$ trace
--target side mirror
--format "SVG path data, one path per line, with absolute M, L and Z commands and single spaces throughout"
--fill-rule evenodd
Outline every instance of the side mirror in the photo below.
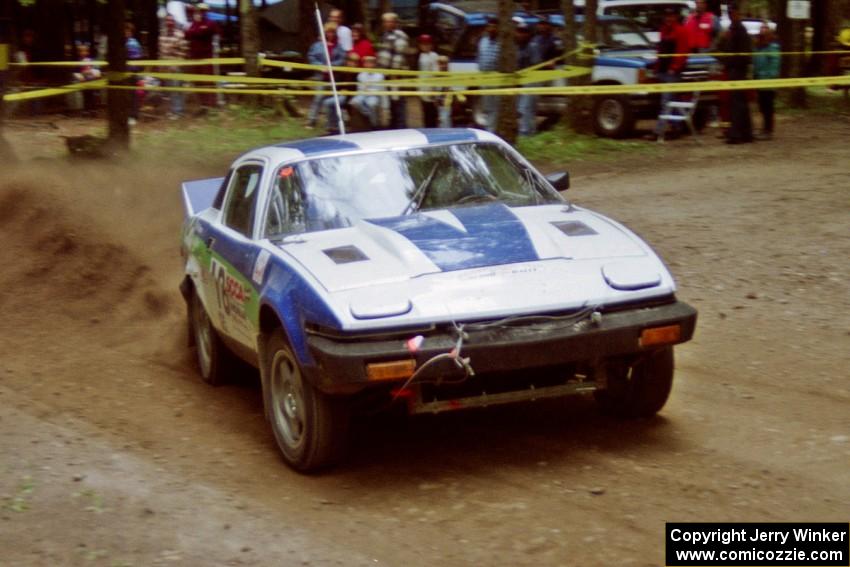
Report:
M 546 176 L 546 180 L 558 191 L 566 191 L 570 186 L 570 177 L 568 172 L 557 172 Z

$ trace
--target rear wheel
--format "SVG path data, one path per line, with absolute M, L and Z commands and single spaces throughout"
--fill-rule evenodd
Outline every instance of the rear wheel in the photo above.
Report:
M 629 418 L 653 416 L 665 405 L 671 391 L 674 373 L 674 356 L 672 347 L 666 347 L 645 355 L 630 364 L 623 361 L 611 361 L 607 367 L 608 380 L 607 389 L 596 391 L 595 398 L 604 412 L 617 416 Z
M 625 137 L 633 131 L 635 119 L 627 97 L 611 95 L 603 95 L 595 100 L 593 111 L 594 128 L 597 134 L 604 137 L 617 138 Z
M 196 360 L 202 379 L 210 385 L 217 386 L 226 382 L 233 361 L 233 357 L 221 340 L 217 332 L 212 325 L 208 315 L 197 293 L 193 292 L 191 298 L 189 310 L 189 319 L 192 336 L 196 351 Z
M 310 472 L 331 465 L 340 459 L 345 450 L 348 434 L 349 413 L 346 400 L 325 395 L 313 387 L 304 377 L 297 361 L 281 330 L 277 330 L 270 336 L 265 350 L 264 373 L 267 378 L 263 385 L 263 391 L 274 436 L 286 462 L 295 469 L 302 472 Z

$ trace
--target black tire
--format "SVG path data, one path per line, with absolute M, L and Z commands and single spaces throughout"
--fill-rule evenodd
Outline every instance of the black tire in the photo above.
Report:
M 305 377 L 282 331 L 278 329 L 271 334 L 266 344 L 264 365 L 263 395 L 273 433 L 285 461 L 294 469 L 301 472 L 312 472 L 333 465 L 341 459 L 347 446 L 349 423 L 349 407 L 346 399 L 326 395 L 314 388 Z
M 601 95 L 595 99 L 593 110 L 593 122 L 595 132 L 600 136 L 612 138 L 621 138 L 629 135 L 633 131 L 635 123 L 634 114 L 627 97 L 612 95 Z
M 649 417 L 656 414 L 665 404 L 671 391 L 674 374 L 674 356 L 672 347 L 665 347 L 642 356 L 631 364 L 620 361 L 611 361 L 607 367 L 608 384 L 606 389 L 595 391 L 595 397 L 603 412 L 619 417 L 628 418 Z
M 197 293 L 193 291 L 189 304 L 189 322 L 191 337 L 196 353 L 196 362 L 200 374 L 203 381 L 212 386 L 218 386 L 226 383 L 232 367 L 233 356 L 224 344 L 213 326 L 205 309 Z

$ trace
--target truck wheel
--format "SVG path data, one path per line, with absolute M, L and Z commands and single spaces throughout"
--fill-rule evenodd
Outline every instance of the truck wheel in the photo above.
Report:
M 604 95 L 595 100 L 593 111 L 594 128 L 598 135 L 611 138 L 623 138 L 632 132 L 635 122 L 633 113 L 627 98 L 622 96 Z
M 189 321 L 191 337 L 195 346 L 198 369 L 204 382 L 214 386 L 218 386 L 226 383 L 232 362 L 232 356 L 212 325 L 208 315 L 197 293 L 193 291 L 189 305 Z
M 674 356 L 672 347 L 666 347 L 645 355 L 630 365 L 619 361 L 610 363 L 608 367 L 608 385 L 606 389 L 595 391 L 595 398 L 603 411 L 612 415 L 628 418 L 649 417 L 655 414 L 665 405 L 671 390 L 674 373 Z
M 264 372 L 267 379 L 263 386 L 263 394 L 276 441 L 286 462 L 293 468 L 301 472 L 311 472 L 333 464 L 341 458 L 347 445 L 349 417 L 347 400 L 325 395 L 313 387 L 304 377 L 297 361 L 282 331 L 278 329 L 269 338 L 265 349 Z

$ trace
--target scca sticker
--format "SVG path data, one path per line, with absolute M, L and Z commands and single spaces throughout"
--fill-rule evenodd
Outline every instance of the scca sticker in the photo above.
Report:
M 262 285 L 265 272 L 271 254 L 266 250 L 261 250 L 258 255 L 254 265 L 252 276 L 253 281 L 258 285 Z
M 250 288 L 242 284 L 237 278 L 233 277 L 221 263 L 215 259 L 211 259 L 211 271 L 215 282 L 216 294 L 220 308 L 222 308 L 225 314 L 229 316 L 235 315 L 244 319 L 245 313 L 245 304 L 248 300 L 250 296 Z

